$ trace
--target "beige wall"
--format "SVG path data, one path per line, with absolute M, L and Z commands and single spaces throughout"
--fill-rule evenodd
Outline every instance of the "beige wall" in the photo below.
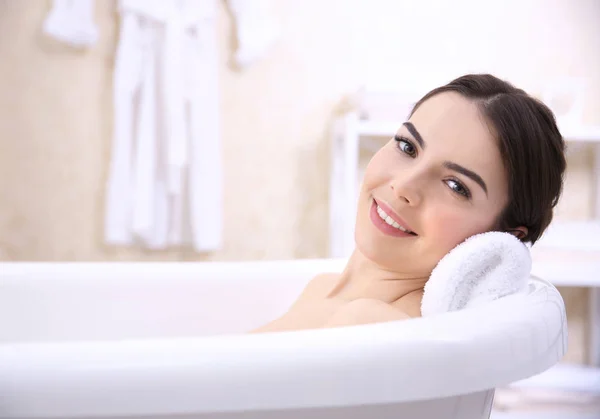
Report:
M 44 38 L 40 28 L 51 1 L 39 0 L 0 0 L 0 259 L 21 261 L 110 260 L 228 260 L 327 256 L 329 123 L 342 96 L 352 91 L 365 68 L 358 46 L 347 40 L 356 40 L 351 13 L 342 0 L 276 1 L 276 12 L 284 28 L 281 38 L 269 56 L 241 73 L 227 66 L 232 41 L 231 22 L 222 1 L 219 13 L 222 131 L 225 171 L 225 247 L 215 254 L 197 255 L 184 249 L 164 252 L 108 248 L 101 243 L 104 185 L 110 153 L 112 68 L 118 28 L 114 0 L 97 0 L 96 18 L 102 35 L 98 44 L 88 51 L 75 51 Z M 600 123 L 600 30 L 592 16 L 600 16 L 598 1 L 531 1 L 509 2 L 517 10 L 495 11 L 489 15 L 499 20 L 474 22 L 472 27 L 449 24 L 448 11 L 435 15 L 423 2 L 401 2 L 412 6 L 411 14 L 388 15 L 393 23 L 376 25 L 373 34 L 381 36 L 380 52 L 401 49 L 419 58 L 420 64 L 412 67 L 395 62 L 392 67 L 412 82 L 442 66 L 455 76 L 464 68 L 489 68 L 535 92 L 559 75 L 580 75 L 590 83 L 585 119 Z M 590 159 L 586 148 L 570 155 L 566 194 L 559 211 L 560 218 L 584 218 L 590 216 Z M 571 349 L 568 360 L 583 360 L 585 291 L 563 290 L 568 307 L 571 324 Z M 473 32 L 486 29 L 490 42 L 472 50 Z M 437 38 L 423 35 L 437 27 Z M 410 36 L 398 30 L 411 24 Z M 449 7 L 438 1 L 436 7 Z M 448 30 L 448 37 L 438 35 Z

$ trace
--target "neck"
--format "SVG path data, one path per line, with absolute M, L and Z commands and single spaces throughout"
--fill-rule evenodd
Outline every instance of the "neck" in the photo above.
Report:
M 392 303 L 410 294 L 422 293 L 423 289 L 428 277 L 416 277 L 407 273 L 391 270 L 378 264 L 356 249 L 350 257 L 335 288 L 331 291 L 330 296 L 351 300 L 363 298 L 376 299 L 388 303 Z

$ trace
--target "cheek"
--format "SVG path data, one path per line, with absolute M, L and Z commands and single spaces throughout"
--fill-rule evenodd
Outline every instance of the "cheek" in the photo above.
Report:
M 388 144 L 378 151 L 371 159 L 366 166 L 363 178 L 363 182 L 365 189 L 369 190 L 379 185 L 390 177 L 389 172 L 390 167 L 394 167 L 397 162 L 393 161 L 394 156 L 393 151 L 389 149 L 390 145 Z
M 447 252 L 469 237 L 476 234 L 485 232 L 490 230 L 492 225 L 493 220 L 482 219 L 481 216 L 477 216 L 470 211 L 453 209 L 442 209 L 438 207 L 437 211 L 433 211 L 426 221 L 427 228 L 426 233 L 432 245 L 441 249 L 442 252 Z

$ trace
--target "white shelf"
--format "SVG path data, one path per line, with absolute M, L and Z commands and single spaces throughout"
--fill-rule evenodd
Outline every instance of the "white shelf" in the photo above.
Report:
M 579 287 L 600 288 L 600 260 L 595 260 L 571 262 L 568 258 L 557 258 L 553 260 L 548 260 L 545 258 L 538 258 L 534 255 L 532 259 L 532 267 L 531 274 L 548 281 L 557 287 Z
M 363 120 L 358 120 L 358 129 L 357 129 L 359 136 L 372 137 L 392 137 L 401 126 L 401 122 L 397 121 L 385 121 Z M 600 126 L 580 126 L 582 127 L 577 127 L 561 129 L 561 133 L 566 141 L 575 142 L 581 142 L 600 143 Z
M 397 121 L 396 122 L 386 121 L 382 121 L 360 120 L 358 124 L 358 132 L 360 136 L 373 137 L 391 137 L 397 132 L 400 127 L 402 123 Z
M 591 220 L 589 221 L 557 221 L 553 222 L 541 239 L 532 248 L 532 274 L 549 281 L 556 286 L 585 287 L 600 287 L 600 221 Z
M 600 143 L 600 127 L 596 126 L 583 126 L 579 127 L 567 128 L 561 129 L 560 126 L 561 132 L 566 141 L 577 142 L 583 142 Z
M 600 394 L 600 369 L 593 368 L 583 365 L 561 363 L 540 374 L 530 378 L 513 383 L 506 387 L 498 389 L 494 409 L 490 417 L 492 419 L 596 419 L 600 416 L 597 409 L 597 398 Z
M 600 369 L 583 365 L 561 363 L 536 376 L 523 380 L 512 383 L 510 387 L 525 388 L 538 388 L 553 389 L 600 394 Z
M 588 220 L 584 221 L 556 221 L 552 223 L 534 247 L 540 247 L 564 250 L 591 251 L 596 251 L 600 252 L 600 220 Z

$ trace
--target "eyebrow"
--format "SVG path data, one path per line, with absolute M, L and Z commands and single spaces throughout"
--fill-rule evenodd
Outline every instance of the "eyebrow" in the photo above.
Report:
M 443 165 L 448 169 L 455 171 L 464 175 L 468 177 L 478 184 L 484 191 L 488 196 L 488 191 L 487 186 L 483 179 L 476 173 L 458 164 L 449 161 L 445 161 Z M 411 122 L 408 121 L 403 123 L 403 124 L 419 144 L 423 150 L 426 144 L 422 137 L 415 127 Z
M 462 174 L 468 177 L 478 184 L 485 192 L 487 196 L 488 193 L 487 186 L 483 179 L 476 173 L 464 167 L 452 162 L 445 161 L 443 165 L 448 169 L 453 170 Z
M 425 149 L 425 143 L 423 139 L 420 134 L 415 127 L 411 122 L 404 122 L 403 124 L 415 139 L 419 144 L 422 149 Z

